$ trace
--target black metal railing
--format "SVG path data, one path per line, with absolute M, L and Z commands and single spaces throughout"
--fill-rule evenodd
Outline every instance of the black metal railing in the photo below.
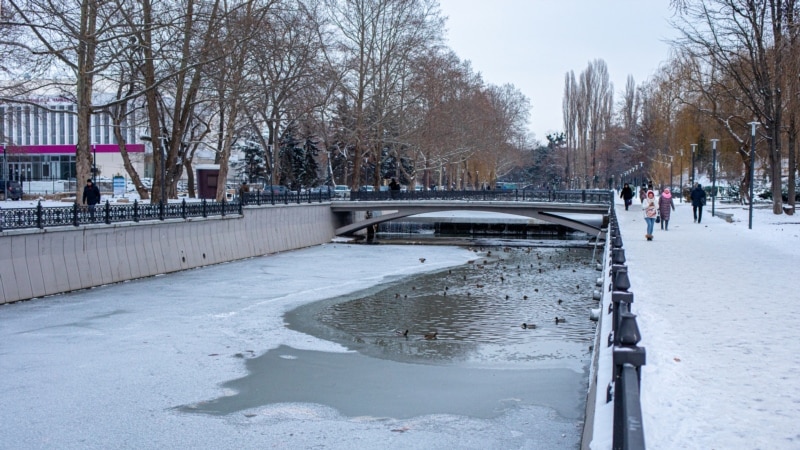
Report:
M 225 216 L 231 214 L 243 215 L 243 206 L 241 202 L 221 202 L 202 200 L 198 202 L 188 202 L 184 200 L 179 203 L 156 203 L 152 204 L 135 201 L 131 204 L 111 204 L 107 201 L 93 207 L 76 204 L 60 207 L 43 207 L 40 201 L 35 208 L 0 208 L 0 230 L 40 228 L 63 226 L 76 226 L 92 224 L 150 221 L 173 219 L 185 219 L 195 217 Z
M 631 312 L 634 297 L 629 279 L 622 239 L 616 215 L 612 205 L 609 221 L 609 235 L 611 239 L 611 248 L 610 252 L 611 264 L 609 289 L 612 295 L 608 313 L 612 314 L 612 330 L 608 337 L 608 346 L 613 348 L 613 370 L 612 379 L 607 389 L 606 402 L 614 401 L 613 438 L 613 449 L 645 450 L 644 434 L 640 396 L 641 368 L 646 362 L 646 349 L 637 345 L 642 340 L 636 320 L 636 315 Z
M 304 204 L 320 203 L 336 199 L 332 190 L 323 190 L 315 192 L 289 192 L 260 191 L 242 193 L 234 202 L 221 202 L 202 200 L 198 202 L 150 203 L 115 204 L 111 205 L 108 201 L 93 208 L 75 203 L 64 207 L 42 207 L 41 202 L 34 208 L 0 208 L 0 231 L 11 229 L 42 228 L 59 226 L 148 221 L 243 214 L 243 207 L 250 205 Z M 349 192 L 350 201 L 409 200 L 476 200 L 613 204 L 613 192 L 598 190 L 566 191 L 537 190 L 433 191 L 405 191 Z
M 297 204 L 330 201 L 332 197 L 332 190 L 322 190 L 315 192 L 308 191 L 304 192 L 286 191 L 280 193 L 269 190 L 265 191 L 257 190 L 259 191 L 241 193 L 239 197 L 240 201 L 244 205 L 288 204 L 293 203 Z
M 581 203 L 598 203 L 609 204 L 613 203 L 613 192 L 606 190 L 566 190 L 562 191 L 548 190 L 535 190 L 523 189 L 521 190 L 481 190 L 477 191 L 463 190 L 393 191 L 353 191 L 349 193 L 349 200 L 356 201 L 419 200 L 511 201 Z

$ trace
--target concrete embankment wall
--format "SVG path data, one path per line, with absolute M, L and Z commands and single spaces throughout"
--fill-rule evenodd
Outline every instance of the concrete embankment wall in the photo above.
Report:
M 316 245 L 330 241 L 334 234 L 336 220 L 327 203 L 246 207 L 243 215 L 198 219 L 50 228 L 45 229 L 8 231 L 0 233 L 0 304 L 60 293 L 134 279 Z

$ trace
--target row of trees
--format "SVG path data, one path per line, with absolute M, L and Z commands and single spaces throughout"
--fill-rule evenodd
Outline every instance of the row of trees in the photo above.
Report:
M 155 166 L 165 168 L 166 192 L 153 182 L 152 197 L 175 196 L 179 179 L 185 175 L 193 186 L 193 162 L 200 147 L 211 148 L 226 180 L 232 151 L 239 149 L 247 155 L 238 170 L 274 184 L 305 186 L 326 181 L 358 187 L 364 184 L 377 185 L 392 175 L 405 183 L 467 188 L 485 185 L 520 167 L 531 144 L 526 130 L 530 103 L 513 85 L 487 85 L 473 69 L 442 44 L 443 20 L 435 0 L 79 0 L 56 2 L 45 0 L 2 0 L 0 23 L 4 38 L 0 43 L 3 84 L 0 88 L 0 102 L 45 105 L 33 99 L 48 95 L 72 98 L 77 106 L 77 142 L 76 165 L 78 180 L 89 177 L 91 165 L 90 116 L 105 113 L 112 118 L 128 174 L 144 199 L 149 196 L 126 152 L 124 128 L 139 126 L 153 143 Z M 223 197 L 225 185 L 219 185 L 218 197 Z
M 571 72 L 566 75 L 563 105 L 564 133 L 548 136 L 548 146 L 537 149 L 536 156 L 542 163 L 536 169 L 542 177 L 584 187 L 616 182 L 634 166 L 642 169 L 632 172 L 663 187 L 675 185 L 675 176 L 690 182 L 682 173 L 696 166 L 696 173 L 712 175 L 712 139 L 719 139 L 716 176 L 739 186 L 745 200 L 751 183 L 764 179 L 773 200 L 773 210 L 777 215 L 784 211 L 782 197 L 787 198 L 792 212 L 794 207 L 797 166 L 796 151 L 800 109 L 800 50 L 798 20 L 798 0 L 673 0 L 673 24 L 681 36 L 673 42 L 673 54 L 651 77 L 639 86 L 629 77 L 620 101 L 614 106 L 607 70 L 602 60 L 594 61 L 577 77 Z M 748 170 L 751 158 L 755 158 L 760 178 L 751 181 Z M 756 153 L 751 155 L 751 124 L 757 122 Z M 789 191 L 782 195 L 783 185 Z

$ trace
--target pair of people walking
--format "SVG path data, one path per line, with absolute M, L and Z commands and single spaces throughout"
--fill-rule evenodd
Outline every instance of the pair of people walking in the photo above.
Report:
M 648 190 L 642 204 L 642 209 L 647 227 L 647 231 L 645 236 L 648 241 L 652 241 L 655 222 L 660 224 L 663 231 L 668 231 L 668 227 L 671 213 L 675 208 L 670 189 L 666 188 L 656 200 L 654 191 Z

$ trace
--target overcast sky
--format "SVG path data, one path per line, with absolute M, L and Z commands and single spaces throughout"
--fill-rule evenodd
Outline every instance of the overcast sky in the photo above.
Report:
M 586 68 L 590 60 L 602 59 L 606 62 L 615 91 L 615 102 L 619 101 L 628 75 L 633 75 L 637 85 L 648 79 L 669 56 L 668 40 L 676 35 L 668 23 L 671 13 L 668 0 L 439 0 L 443 15 L 448 17 L 447 26 L 448 45 L 463 59 L 472 61 L 473 69 L 482 74 L 486 82 L 498 85 L 512 83 L 531 101 L 531 130 L 541 142 L 548 132 L 563 130 L 561 110 L 565 74 L 572 69 L 577 76 Z

